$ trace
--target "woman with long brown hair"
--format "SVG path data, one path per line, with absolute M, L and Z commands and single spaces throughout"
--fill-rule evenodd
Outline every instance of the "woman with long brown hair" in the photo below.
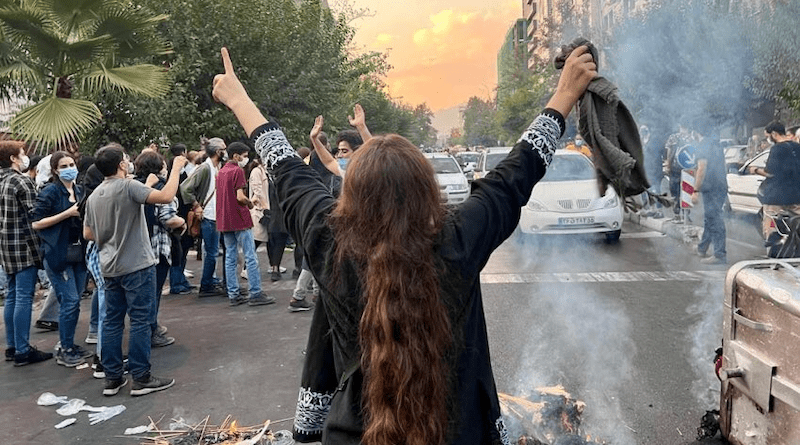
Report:
M 227 50 L 221 50 L 226 72 L 214 78 L 214 97 L 232 110 L 253 141 L 275 183 L 289 232 L 303 243 L 310 267 L 322 290 L 312 322 L 294 425 L 294 438 L 301 442 L 380 445 L 509 444 L 501 416 L 491 365 L 478 275 L 494 249 L 512 234 L 535 183 L 542 178 L 564 128 L 564 119 L 597 71 L 585 47 L 572 52 L 560 78 L 557 91 L 505 160 L 484 178 L 475 182 L 471 198 L 450 212 L 442 205 L 433 169 L 417 147 L 398 135 L 371 137 L 351 158 L 339 200 L 334 199 L 315 173 L 301 161 L 278 126 L 265 120 L 235 75 Z

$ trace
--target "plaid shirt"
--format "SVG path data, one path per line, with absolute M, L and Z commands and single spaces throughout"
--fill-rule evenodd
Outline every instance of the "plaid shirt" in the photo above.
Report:
M 42 269 L 42 260 L 39 248 L 39 241 L 31 225 L 30 213 L 34 207 L 36 196 L 36 187 L 33 180 L 11 168 L 1 168 L 0 173 L 0 260 L 6 273 L 13 274 L 32 266 Z
M 172 203 L 166 204 L 155 204 L 155 216 L 161 224 L 153 226 L 153 234 L 151 237 L 151 247 L 156 258 L 160 261 L 159 256 L 164 256 L 171 265 L 171 239 L 169 234 L 169 230 L 165 225 L 167 221 L 177 215 L 177 199 L 173 199 Z

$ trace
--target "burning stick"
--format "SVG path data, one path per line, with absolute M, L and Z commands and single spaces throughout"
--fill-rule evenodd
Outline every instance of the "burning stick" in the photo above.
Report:
M 186 429 L 176 430 L 160 430 L 153 421 L 154 428 L 152 432 L 158 435 L 155 437 L 144 438 L 142 445 L 246 445 L 270 445 L 277 437 L 268 429 L 271 423 L 268 419 L 262 426 L 243 427 L 238 426 L 236 421 L 231 421 L 232 416 L 228 415 L 220 426 L 209 425 L 209 416 L 194 426 L 186 425 Z
M 584 402 L 574 399 L 563 387 L 559 386 L 537 388 L 532 395 L 526 398 L 518 397 L 500 393 L 498 395 L 502 411 L 505 417 L 517 421 L 522 432 L 517 443 L 528 445 L 545 445 L 562 442 L 568 438 L 570 444 L 597 444 L 603 442 L 593 442 L 589 436 L 584 436 L 580 429 L 581 415 L 586 406 Z

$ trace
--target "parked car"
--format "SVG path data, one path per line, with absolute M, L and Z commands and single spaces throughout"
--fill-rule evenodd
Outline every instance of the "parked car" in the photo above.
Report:
M 744 213 L 755 214 L 760 212 L 762 205 L 757 197 L 757 192 L 759 187 L 765 178 L 760 175 L 750 174 L 749 169 L 751 166 L 764 168 L 769 155 L 770 150 L 765 150 L 743 163 L 743 164 L 737 172 L 727 174 L 728 190 L 728 196 L 731 210 Z
M 737 173 L 747 159 L 747 145 L 731 145 L 724 148 L 726 168 L 728 173 Z
M 442 200 L 448 204 L 457 204 L 466 200 L 469 195 L 469 184 L 462 170 L 454 158 L 448 154 L 440 153 L 425 153 L 426 158 L 432 163 L 439 185 Z
M 482 152 L 476 168 L 474 172 L 474 179 L 479 179 L 483 177 L 499 163 L 503 159 L 506 157 L 513 147 L 489 147 Z
M 599 233 L 604 234 L 608 242 L 615 242 L 619 240 L 623 221 L 623 204 L 612 187 L 608 187 L 604 194 L 600 195 L 594 166 L 588 157 L 578 152 L 569 150 L 557 150 L 545 175 L 534 188 L 530 199 L 526 206 L 522 208 L 519 230 L 522 234 L 548 235 L 553 234 L 580 234 Z

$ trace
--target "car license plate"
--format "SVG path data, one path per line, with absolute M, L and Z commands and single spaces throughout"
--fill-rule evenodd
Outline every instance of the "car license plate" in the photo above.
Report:
M 558 225 L 571 225 L 594 224 L 594 217 L 562 217 L 558 219 Z

